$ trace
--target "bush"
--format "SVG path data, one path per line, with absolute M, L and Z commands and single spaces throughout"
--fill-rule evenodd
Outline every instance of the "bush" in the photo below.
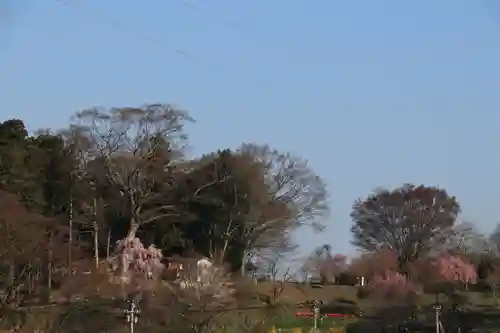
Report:
M 320 313 L 336 313 L 345 314 L 356 315 L 360 313 L 360 309 L 357 303 L 354 301 L 342 298 L 338 299 L 335 299 L 320 308 Z
M 345 272 L 338 275 L 337 281 L 338 285 L 355 286 L 357 283 L 357 277 L 351 274 Z
M 367 287 L 367 286 L 357 287 L 357 298 L 362 299 L 364 299 L 370 296 L 371 292 L 370 288 Z
M 475 283 L 477 284 L 473 284 L 469 285 L 468 290 L 474 292 L 481 292 L 485 293 L 492 292 L 492 286 L 488 281 L 484 280 L 479 280 Z

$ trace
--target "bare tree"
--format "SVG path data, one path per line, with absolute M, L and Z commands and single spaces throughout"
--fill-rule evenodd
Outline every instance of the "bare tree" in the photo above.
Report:
M 448 195 L 445 190 L 434 187 L 418 186 L 407 184 L 390 191 L 385 189 L 376 192 L 364 200 L 356 200 L 351 215 L 353 222 L 351 230 L 353 234 L 353 244 L 363 250 L 372 251 L 383 249 L 387 249 L 394 252 L 397 257 L 398 266 L 403 269 L 406 264 L 433 250 L 438 245 L 444 243 L 454 225 L 460 210 L 460 206 L 455 198 Z
M 166 179 L 167 171 L 173 169 L 173 164 L 182 154 L 187 138 L 183 131 L 185 122 L 193 120 L 185 112 L 175 109 L 169 105 L 152 104 L 141 108 L 128 107 L 105 110 L 97 108 L 88 109 L 77 113 L 73 126 L 86 141 L 88 149 L 85 153 L 94 162 L 93 177 L 102 184 L 108 183 L 118 189 L 120 194 L 126 201 L 130 218 L 130 225 L 127 238 L 131 240 L 135 238 L 136 233 L 140 225 L 173 215 L 175 211 L 171 205 L 164 205 L 157 207 L 153 210 L 146 210 L 144 205 L 152 199 L 155 187 L 166 186 L 172 183 L 172 179 Z
M 295 248 L 291 243 L 290 237 L 293 232 L 302 227 L 310 227 L 315 231 L 323 231 L 326 226 L 324 222 L 329 213 L 328 195 L 325 183 L 312 169 L 305 160 L 289 153 L 283 153 L 272 149 L 267 145 L 243 144 L 239 150 L 242 155 L 250 156 L 253 160 L 261 164 L 264 169 L 263 177 L 264 182 L 267 186 L 268 198 L 267 205 L 254 205 L 246 221 L 241 237 L 247 250 L 245 256 L 251 251 L 268 250 L 289 251 Z
M 230 276 L 227 271 L 220 266 L 212 265 L 204 270 L 203 277 L 201 280 L 199 269 L 193 262 L 193 265 L 188 265 L 180 273 L 180 279 L 175 284 L 168 284 L 168 288 L 167 299 L 174 312 L 175 310 L 182 320 L 190 329 L 189 331 L 194 333 L 211 332 L 214 325 L 217 325 L 216 319 L 220 311 L 229 308 L 236 302 L 235 295 L 236 290 Z
M 364 253 L 357 257 L 352 260 L 348 268 L 349 272 L 354 276 L 366 278 L 368 280 L 377 275 L 383 274 L 388 271 L 397 271 L 397 259 L 395 253 L 391 251 L 383 249 L 381 250 L 369 253 Z
M 486 277 L 486 280 L 491 286 L 495 303 L 497 302 L 497 288 L 499 284 L 500 286 L 500 265 L 497 263 L 493 263 L 490 268 L 488 273 Z
M 493 252 L 494 253 L 498 256 L 500 256 L 500 223 L 496 225 L 493 231 L 489 236 L 489 243 Z
M 288 252 L 295 248 L 291 240 L 291 233 L 303 226 L 309 226 L 318 231 L 324 228 L 322 219 L 328 212 L 326 201 L 326 190 L 324 184 L 307 165 L 305 161 L 297 157 L 271 150 L 267 147 L 246 145 L 240 150 L 235 152 L 224 150 L 204 157 L 192 165 L 190 172 L 186 175 L 182 192 L 189 197 L 187 201 L 191 212 L 190 216 L 198 221 L 199 228 L 193 233 L 200 239 L 194 243 L 199 252 L 221 263 L 229 257 L 234 259 L 241 254 L 241 274 L 244 275 L 245 263 L 254 255 L 263 253 Z M 209 215 L 210 223 L 206 223 Z
M 283 262 L 283 257 L 280 253 L 276 253 L 275 255 L 267 258 L 263 262 L 265 267 L 267 280 L 269 284 L 267 288 L 263 292 L 259 293 L 259 299 L 268 305 L 273 306 L 281 301 L 281 297 L 285 291 L 286 283 L 290 281 L 292 277 L 291 277 L 289 268 L 284 268 L 279 264 Z
M 461 222 L 453 227 L 453 229 L 448 231 L 446 239 L 445 239 L 442 244 L 436 244 L 435 252 L 444 251 L 466 255 L 470 257 L 475 256 L 480 256 L 491 251 L 491 244 L 487 237 L 479 231 L 474 223 L 468 222 Z

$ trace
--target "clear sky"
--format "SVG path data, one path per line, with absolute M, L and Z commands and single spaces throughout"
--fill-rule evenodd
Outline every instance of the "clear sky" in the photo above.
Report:
M 445 187 L 462 202 L 465 219 L 476 222 L 480 229 L 488 231 L 500 220 L 500 2 L 494 0 L 344 1 L 266 0 L 239 1 L 219 0 L 154 0 L 142 1 L 120 0 L 3 0 L 0 10 L 0 118 L 22 118 L 30 129 L 64 126 L 72 113 L 84 107 L 138 105 L 148 102 L 169 102 L 189 110 L 198 122 L 189 127 L 194 153 L 199 154 L 220 148 L 235 147 L 245 141 L 268 143 L 274 147 L 303 155 L 327 182 L 331 192 L 332 214 L 327 231 L 321 236 L 302 231 L 297 237 L 304 253 L 323 243 L 330 243 L 336 252 L 351 253 L 349 211 L 353 201 L 378 186 L 394 187 L 405 181 Z M 82 5 L 66 6 L 61 3 Z

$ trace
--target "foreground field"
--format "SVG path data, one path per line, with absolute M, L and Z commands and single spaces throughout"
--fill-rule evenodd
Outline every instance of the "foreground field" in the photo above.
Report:
M 436 294 L 424 294 L 419 296 L 412 305 L 403 302 L 398 304 L 358 297 L 358 288 L 350 286 L 338 286 L 334 285 L 314 286 L 291 283 L 287 283 L 278 299 L 279 304 L 289 304 L 286 313 L 275 318 L 275 327 L 290 331 L 294 327 L 301 327 L 303 332 L 308 331 L 303 329 L 312 327 L 312 318 L 294 318 L 294 313 L 307 310 L 307 301 L 318 300 L 324 304 L 321 310 L 319 327 L 327 331 L 331 328 L 342 329 L 348 332 L 378 332 L 384 327 L 403 324 L 413 317 L 413 321 L 406 324 L 415 326 L 414 330 L 423 332 L 428 331 L 435 331 L 435 311 L 433 307 L 436 302 Z M 486 332 L 500 328 L 500 314 L 497 301 L 490 292 L 471 292 L 461 291 L 453 294 L 452 299 L 441 294 L 437 297 L 442 308 L 442 320 L 449 327 L 461 327 L 461 332 L 466 332 L 474 328 L 481 328 Z M 326 313 L 333 313 L 356 314 L 355 319 L 326 318 Z M 259 293 L 269 293 L 273 288 L 272 283 L 264 282 L 256 286 Z
M 309 301 L 318 300 L 323 302 L 318 325 L 320 332 L 328 332 L 332 329 L 353 333 L 361 332 L 365 333 L 378 332 L 384 327 L 393 327 L 406 322 L 413 315 L 418 318 L 411 324 L 418 328 L 409 331 L 435 332 L 434 311 L 432 307 L 436 300 L 436 296 L 432 294 L 420 295 L 414 307 L 407 304 L 391 304 L 358 297 L 358 288 L 350 286 L 338 286 L 334 285 L 314 286 L 292 283 L 286 283 L 276 297 L 275 302 L 271 304 L 263 301 L 266 296 L 272 295 L 276 287 L 270 282 L 263 282 L 256 284 L 251 283 L 244 289 L 249 292 L 244 299 L 248 300 L 233 307 L 218 311 L 216 315 L 224 327 L 223 332 L 269 332 L 273 327 L 285 332 L 308 332 L 313 325 L 312 317 L 297 317 L 295 313 L 311 311 Z M 124 327 L 123 312 L 125 305 L 123 300 L 86 299 L 71 304 L 31 305 L 20 307 L 4 318 L 4 323 L 8 316 L 9 326 L 22 322 L 38 326 L 45 321 L 48 329 L 56 327 L 61 332 L 99 332 L 108 331 L 114 327 Z M 487 333 L 489 329 L 496 329 L 500 327 L 500 313 L 490 292 L 458 292 L 453 301 L 442 295 L 438 298 L 443 308 L 443 320 L 450 327 L 460 326 L 462 333 L 468 332 L 472 328 L 480 328 Z M 140 303 L 141 317 L 137 327 L 139 331 L 148 330 L 158 318 L 172 311 L 167 308 L 159 308 L 145 300 Z M 327 313 L 352 314 L 355 318 L 327 318 Z M 453 302 L 459 301 L 462 312 L 458 316 L 450 311 Z M 193 314 L 193 318 L 197 318 L 198 314 Z M 176 318 L 166 316 L 168 320 Z M 262 325 L 255 324 L 262 321 Z

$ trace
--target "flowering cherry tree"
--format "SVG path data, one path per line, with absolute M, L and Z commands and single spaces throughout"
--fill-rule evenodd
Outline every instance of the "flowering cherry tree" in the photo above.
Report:
M 469 283 L 475 283 L 477 280 L 477 274 L 474 266 L 461 258 L 457 256 L 448 255 L 444 255 L 437 258 L 433 261 L 432 266 L 434 269 L 434 281 L 438 286 L 445 287 L 450 297 L 453 292 L 454 286 L 458 283 L 465 285 L 466 290 Z
M 461 258 L 457 256 L 446 255 L 440 257 L 435 260 L 434 265 L 436 269 L 437 277 L 440 280 L 444 282 L 452 282 L 471 283 L 475 283 L 477 279 L 477 276 L 475 268 L 473 265 L 465 261 Z
M 149 282 L 155 281 L 161 278 L 164 267 L 160 260 L 163 258 L 161 251 L 153 245 L 145 247 L 138 237 L 130 238 L 127 237 L 118 241 L 113 255 L 110 259 L 111 268 L 113 275 L 122 285 L 126 285 L 136 290 L 141 290 L 150 284 Z
M 372 278 L 368 287 L 372 296 L 384 299 L 401 300 L 406 300 L 420 293 L 420 288 L 409 280 L 405 275 L 392 271 L 386 271 L 385 273 L 376 275 Z

